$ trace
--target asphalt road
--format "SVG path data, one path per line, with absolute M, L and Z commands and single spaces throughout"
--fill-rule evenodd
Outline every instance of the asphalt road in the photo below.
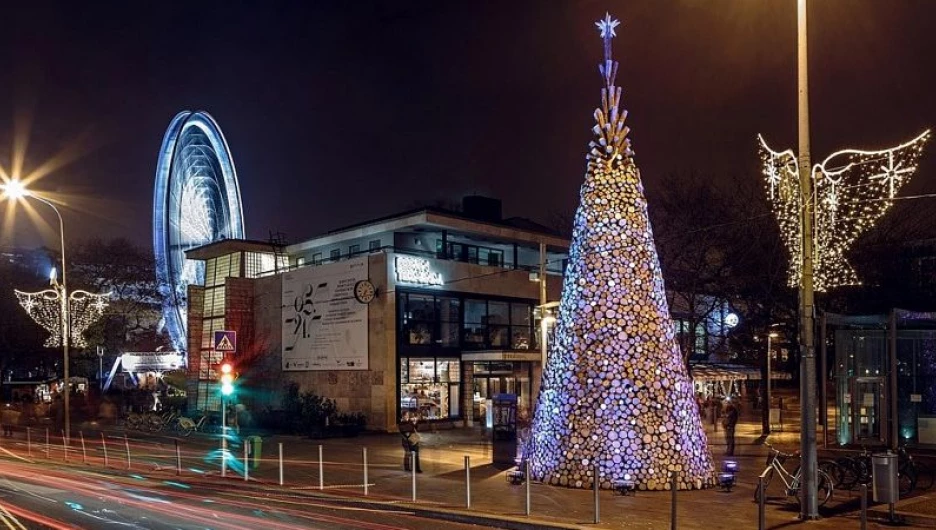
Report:
M 404 508 L 399 511 L 361 509 L 295 495 L 265 495 L 255 491 L 243 492 L 233 483 L 210 485 L 193 481 L 152 478 L 97 469 L 68 468 L 45 462 L 27 462 L 6 456 L 0 466 L 0 529 L 55 529 L 76 528 L 99 529 L 115 528 L 126 529 L 239 530 L 348 529 L 388 530 L 426 528 L 427 522 L 435 529 L 458 530 L 478 527 L 435 520 L 430 522 L 409 515 Z

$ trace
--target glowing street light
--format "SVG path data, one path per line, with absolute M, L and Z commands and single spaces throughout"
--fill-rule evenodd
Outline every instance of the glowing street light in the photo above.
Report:
M 59 221 L 62 269 L 61 274 L 61 298 L 63 363 L 64 379 L 64 403 L 65 439 L 70 440 L 70 385 L 69 362 L 69 347 L 70 335 L 69 324 L 70 320 L 66 276 L 66 261 L 63 217 L 54 203 L 27 189 L 24 183 L 17 179 L 12 179 L 0 185 L 3 193 L 3 197 L 11 200 L 34 199 L 49 206 L 55 213 Z

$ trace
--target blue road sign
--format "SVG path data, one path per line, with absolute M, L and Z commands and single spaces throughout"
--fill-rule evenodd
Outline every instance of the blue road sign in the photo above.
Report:
M 220 352 L 236 352 L 236 331 L 214 331 L 214 350 Z

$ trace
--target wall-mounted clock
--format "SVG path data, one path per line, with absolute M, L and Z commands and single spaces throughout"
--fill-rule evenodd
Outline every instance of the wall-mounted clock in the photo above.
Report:
M 369 304 L 376 296 L 376 288 L 372 282 L 368 280 L 361 280 L 356 283 L 354 289 L 354 295 L 357 301 L 364 304 Z

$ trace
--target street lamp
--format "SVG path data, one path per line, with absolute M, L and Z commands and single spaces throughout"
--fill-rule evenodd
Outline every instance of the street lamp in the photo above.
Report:
M 777 338 L 780 334 L 770 331 L 767 336 L 766 365 L 766 375 L 765 398 L 765 402 L 763 406 L 763 418 L 762 433 L 765 435 L 770 434 L 771 428 L 770 411 L 772 402 L 771 394 L 772 372 L 771 364 L 772 356 L 772 348 L 771 343 L 772 339 Z
M 69 362 L 70 321 L 66 275 L 66 261 L 64 231 L 64 223 L 61 213 L 54 203 L 27 189 L 22 181 L 15 179 L 0 185 L 4 197 L 13 200 L 17 200 L 29 198 L 34 199 L 49 206 L 55 213 L 58 218 L 60 230 L 61 258 L 62 266 L 61 277 L 61 298 L 63 363 L 64 378 L 65 382 L 64 399 L 65 439 L 70 440 L 70 385 Z

